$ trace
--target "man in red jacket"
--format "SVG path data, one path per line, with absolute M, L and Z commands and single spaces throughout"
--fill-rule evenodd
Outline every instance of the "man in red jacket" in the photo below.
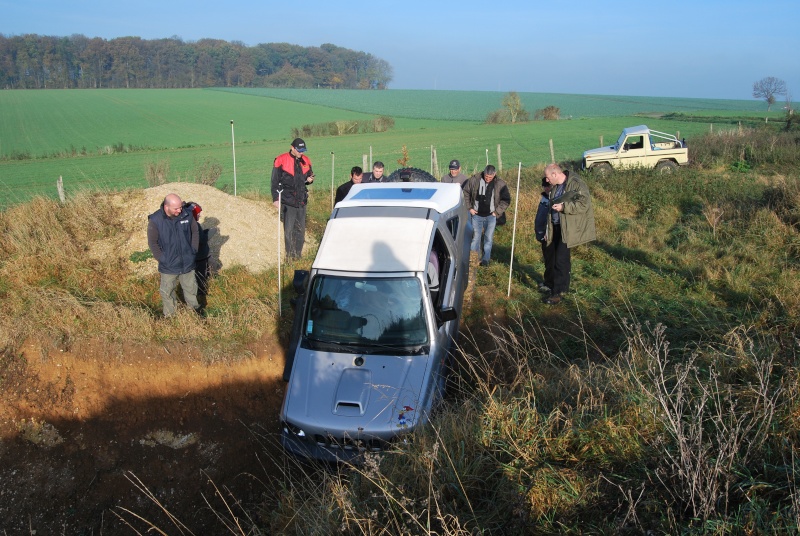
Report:
M 304 140 L 297 138 L 292 141 L 290 151 L 275 158 L 271 177 L 271 190 L 274 206 L 279 209 L 281 221 L 284 225 L 284 234 L 286 254 L 288 258 L 299 258 L 304 244 L 306 221 L 306 210 L 308 198 L 308 185 L 313 183 L 314 177 L 310 159 L 304 154 L 307 149 Z

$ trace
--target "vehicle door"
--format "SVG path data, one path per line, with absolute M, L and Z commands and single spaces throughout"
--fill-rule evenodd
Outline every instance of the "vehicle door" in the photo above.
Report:
M 618 155 L 620 159 L 620 167 L 627 168 L 640 166 L 644 164 L 647 153 L 645 146 L 646 136 L 642 134 L 636 135 L 628 135 L 619 150 Z

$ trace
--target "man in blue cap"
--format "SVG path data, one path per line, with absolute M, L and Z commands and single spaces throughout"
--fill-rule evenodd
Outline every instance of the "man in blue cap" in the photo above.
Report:
M 463 186 L 463 184 L 469 179 L 466 175 L 462 173 L 461 168 L 460 162 L 455 159 L 450 161 L 449 166 L 449 170 L 448 174 L 442 177 L 441 180 L 442 183 L 456 183 Z

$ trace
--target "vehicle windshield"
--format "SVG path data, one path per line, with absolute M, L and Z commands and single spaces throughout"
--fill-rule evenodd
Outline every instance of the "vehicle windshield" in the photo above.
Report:
M 624 143 L 626 138 L 626 133 L 623 131 L 617 141 L 615 145 L 616 148 L 618 149 L 623 146 Z
M 421 353 L 422 347 L 428 344 L 428 332 L 423 305 L 423 293 L 419 280 L 413 277 L 391 278 L 356 278 L 320 275 L 313 279 L 310 299 L 305 321 L 304 340 L 312 346 L 316 343 L 338 346 L 347 346 L 346 350 L 368 353 Z

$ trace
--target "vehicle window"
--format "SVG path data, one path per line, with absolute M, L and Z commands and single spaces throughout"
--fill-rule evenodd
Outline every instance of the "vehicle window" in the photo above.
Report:
M 627 143 L 630 149 L 640 149 L 644 148 L 643 136 L 636 136 L 627 138 Z
M 448 283 L 445 279 L 450 272 L 451 254 L 441 234 L 437 229 L 435 235 L 428 266 L 427 277 L 432 302 L 435 308 L 441 306 L 444 293 L 440 291 L 446 290 Z
M 321 275 L 314 278 L 305 324 L 305 338 L 313 341 L 358 347 L 352 351 L 366 351 L 377 346 L 403 348 L 420 346 L 428 343 L 428 332 L 423 305 L 422 290 L 419 280 L 413 277 L 395 278 L 355 278 Z
M 458 228 L 459 220 L 458 216 L 457 216 L 447 220 L 446 224 L 453 238 L 457 241 Z

